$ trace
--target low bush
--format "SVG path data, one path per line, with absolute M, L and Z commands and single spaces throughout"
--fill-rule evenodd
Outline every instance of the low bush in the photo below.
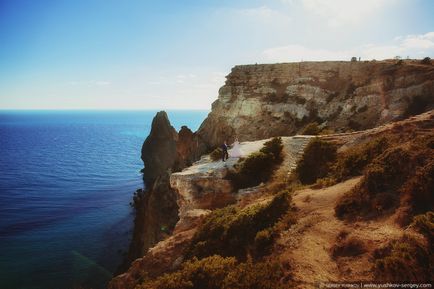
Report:
M 255 257 L 259 258 L 268 254 L 274 241 L 275 235 L 273 228 L 268 228 L 263 230 L 262 230 L 257 233 L 254 239 L 254 249 Z
M 390 242 L 386 247 L 376 250 L 373 255 L 375 260 L 374 267 L 374 272 L 376 279 L 380 281 L 415 282 L 425 282 L 433 279 L 434 275 L 433 258 L 430 258 L 430 254 L 424 244 L 419 240 L 409 235 L 404 235 L 401 239 Z
M 434 212 L 432 211 L 427 212 L 427 213 L 415 216 L 411 225 L 413 227 L 423 235 L 426 237 L 430 244 L 433 244 L 434 240 Z
M 310 187 L 314 189 L 319 189 L 327 187 L 334 185 L 338 182 L 335 178 L 331 177 L 324 177 L 326 178 L 317 179 L 315 183 Z
M 421 64 L 430 65 L 431 65 L 431 58 L 429 57 L 425 57 L 425 58 L 421 60 Z
M 320 128 L 318 123 L 316 122 L 311 122 L 304 127 L 300 133 L 300 134 L 305 135 L 319 135 L 321 132 L 321 128 Z
M 269 141 L 265 142 L 263 146 L 259 151 L 265 154 L 269 154 L 273 155 L 275 161 L 282 161 L 282 151 L 283 147 L 282 140 L 280 137 L 277 137 L 273 138 Z
M 326 176 L 330 170 L 330 166 L 336 158 L 336 146 L 328 142 L 321 140 L 318 138 L 314 138 L 306 147 L 303 155 L 296 168 L 296 173 L 299 179 L 302 184 L 313 184 L 318 178 L 322 178 Z
M 402 210 L 407 216 L 400 216 L 400 219 L 406 219 L 411 220 L 412 216 L 417 213 L 423 213 L 433 208 L 433 197 L 432 193 L 434 165 L 434 152 L 430 149 L 426 147 L 426 140 L 415 138 L 411 144 L 396 145 L 387 149 L 377 157 L 365 168 L 361 182 L 350 192 L 343 196 L 338 203 L 335 208 L 336 215 L 341 218 L 346 216 L 349 217 L 357 215 L 372 216 L 376 216 L 381 215 L 387 212 L 392 212 L 400 204 L 409 208 L 408 210 Z M 407 224 L 409 223 L 401 220 L 400 224 Z
M 222 160 L 222 149 L 219 147 L 215 149 L 210 153 L 210 157 L 212 161 L 215 161 Z
M 242 263 L 238 266 L 232 271 L 228 274 L 224 281 L 223 289 L 271 289 L 269 288 L 278 289 L 283 289 L 289 287 L 280 284 L 279 280 L 283 277 L 282 271 L 280 267 L 277 263 L 272 263 L 266 262 L 254 263 L 249 261 L 245 263 Z
M 282 149 L 283 147 L 281 138 L 273 138 L 273 139 L 265 143 L 259 152 L 253 153 L 246 158 L 239 161 L 233 170 L 228 171 L 226 178 L 230 180 L 235 189 L 240 189 L 259 185 L 260 183 L 268 181 L 278 164 L 282 163 Z
M 271 227 L 288 211 L 290 204 L 289 193 L 285 191 L 276 195 L 272 200 L 265 204 L 260 204 L 251 206 L 241 209 L 231 206 L 213 211 L 205 220 L 194 236 L 186 254 L 189 258 L 194 256 L 201 258 L 216 254 L 223 256 L 234 256 L 241 260 L 245 259 L 252 246 L 254 245 L 255 238 L 258 232 Z
M 366 247 L 364 243 L 360 240 L 354 237 L 351 237 L 347 238 L 343 238 L 342 240 L 338 240 L 334 246 L 332 248 L 332 254 L 333 258 L 344 257 L 353 256 L 357 256 L 366 252 Z
M 254 263 L 250 261 L 243 263 L 238 263 L 235 258 L 229 257 L 226 258 L 216 255 L 199 260 L 196 258 L 185 262 L 182 266 L 180 270 L 160 276 L 152 280 L 146 280 L 135 289 L 227 289 L 255 289 L 284 288 L 279 282 L 282 275 L 279 265 L 274 263 Z
M 361 175 L 366 166 L 371 163 L 373 159 L 380 155 L 386 149 L 388 145 L 387 139 L 383 137 L 367 142 L 363 143 L 355 146 L 342 153 L 338 154 L 337 159 L 334 165 L 331 173 L 333 178 L 337 179 L 338 181 L 342 181 L 350 177 Z
M 417 168 L 400 189 L 401 194 L 405 197 L 407 203 L 412 209 L 412 215 L 422 214 L 426 212 L 434 209 L 434 156 L 432 153 L 431 155 L 427 153 L 425 156 L 431 159 L 427 164 L 421 167 Z

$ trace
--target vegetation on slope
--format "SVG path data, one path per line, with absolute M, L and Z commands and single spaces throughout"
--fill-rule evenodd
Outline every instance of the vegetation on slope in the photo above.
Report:
M 278 264 L 265 262 L 254 263 L 250 261 L 239 263 L 234 257 L 223 257 L 216 255 L 199 260 L 195 258 L 184 263 L 180 270 L 171 273 L 165 274 L 155 279 L 147 279 L 135 289 L 237 289 L 265 289 L 274 288 L 279 289 L 284 287 L 278 283 L 282 275 L 282 273 Z
M 336 214 L 339 218 L 358 216 L 377 216 L 389 212 L 393 212 L 396 208 L 400 207 L 398 221 L 403 225 L 408 225 L 414 215 L 423 213 L 433 210 L 434 200 L 433 192 L 434 184 L 434 151 L 431 147 L 432 135 L 429 137 L 417 137 L 401 143 L 389 141 L 389 146 L 385 149 L 377 150 L 377 155 L 368 164 L 363 171 L 363 177 L 361 182 L 355 189 L 344 196 L 337 205 L 335 209 Z
M 393 241 L 383 248 L 377 249 L 374 253 L 374 257 L 375 261 L 374 266 L 374 271 L 376 279 L 382 281 L 397 281 L 406 282 L 410 281 L 417 282 L 425 282 L 428 280 L 433 280 L 434 274 L 434 262 L 432 252 L 429 252 L 426 245 L 419 239 L 414 236 L 408 235 L 404 235 L 401 239 Z
M 233 256 L 241 260 L 245 260 L 248 255 L 257 256 L 265 255 L 273 239 L 273 228 L 284 215 L 287 214 L 290 206 L 290 198 L 287 191 L 283 191 L 275 196 L 272 200 L 264 204 L 257 204 L 241 209 L 234 206 L 230 206 L 213 211 L 199 228 L 194 237 L 186 256 L 202 258 L 216 254 L 223 256 Z M 289 223 L 291 218 L 287 217 L 281 221 Z
M 231 182 L 235 189 L 239 189 L 256 186 L 263 182 L 265 182 L 269 180 L 276 167 L 283 161 L 282 152 L 283 147 L 281 137 L 276 137 L 265 143 L 259 152 L 253 153 L 244 159 L 240 159 L 234 168 L 228 172 L 227 177 Z
M 311 140 L 305 149 L 304 153 L 298 164 L 296 168 L 296 173 L 298 178 L 302 184 L 310 184 L 314 183 L 317 179 L 325 177 L 329 173 L 332 163 L 336 158 L 336 146 L 328 142 L 322 140 L 318 138 L 313 138 L 315 139 Z

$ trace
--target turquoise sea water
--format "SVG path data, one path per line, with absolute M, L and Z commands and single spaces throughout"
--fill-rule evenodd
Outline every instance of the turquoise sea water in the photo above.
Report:
M 151 121 L 157 111 L 0 111 L 0 289 L 29 288 L 42 289 L 90 287 L 103 288 L 122 260 L 122 252 L 126 251 L 131 233 L 133 217 L 129 203 L 135 190 L 143 186 L 139 171 L 143 166 L 140 157 L 141 146 L 150 129 Z M 172 124 L 177 130 L 184 124 L 196 131 L 208 111 L 167 111 Z

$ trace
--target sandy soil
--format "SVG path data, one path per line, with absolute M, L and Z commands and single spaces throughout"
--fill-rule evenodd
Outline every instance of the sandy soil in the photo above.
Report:
M 334 207 L 338 199 L 344 194 L 349 191 L 360 181 L 360 176 L 328 188 L 315 190 L 311 189 L 306 189 L 295 192 L 293 202 L 297 210 L 297 223 L 287 231 L 282 233 L 276 244 L 274 258 L 278 258 L 282 263 L 287 265 L 287 273 L 299 288 L 314 288 L 319 282 L 336 281 L 351 281 L 372 280 L 370 255 L 372 251 L 386 243 L 391 239 L 402 235 L 403 231 L 389 218 L 372 221 L 346 222 L 337 219 L 334 214 Z M 354 238 L 362 242 L 365 252 L 357 256 L 333 257 L 332 252 L 333 247 L 343 238 Z

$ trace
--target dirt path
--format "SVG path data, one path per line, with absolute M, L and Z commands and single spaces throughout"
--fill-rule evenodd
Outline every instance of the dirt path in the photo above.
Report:
M 294 205 L 297 209 L 297 223 L 281 235 L 276 244 L 276 256 L 284 264 L 288 264 L 288 273 L 299 288 L 314 288 L 318 282 L 352 280 L 372 280 L 370 254 L 374 250 L 389 240 L 402 234 L 402 230 L 389 219 L 366 222 L 345 223 L 334 216 L 334 206 L 339 197 L 349 191 L 359 182 L 360 178 L 355 178 L 328 188 L 316 190 L 307 189 L 296 192 L 293 198 Z M 366 252 L 357 256 L 337 257 L 332 256 L 332 249 L 339 237 L 354 238 L 361 241 Z

